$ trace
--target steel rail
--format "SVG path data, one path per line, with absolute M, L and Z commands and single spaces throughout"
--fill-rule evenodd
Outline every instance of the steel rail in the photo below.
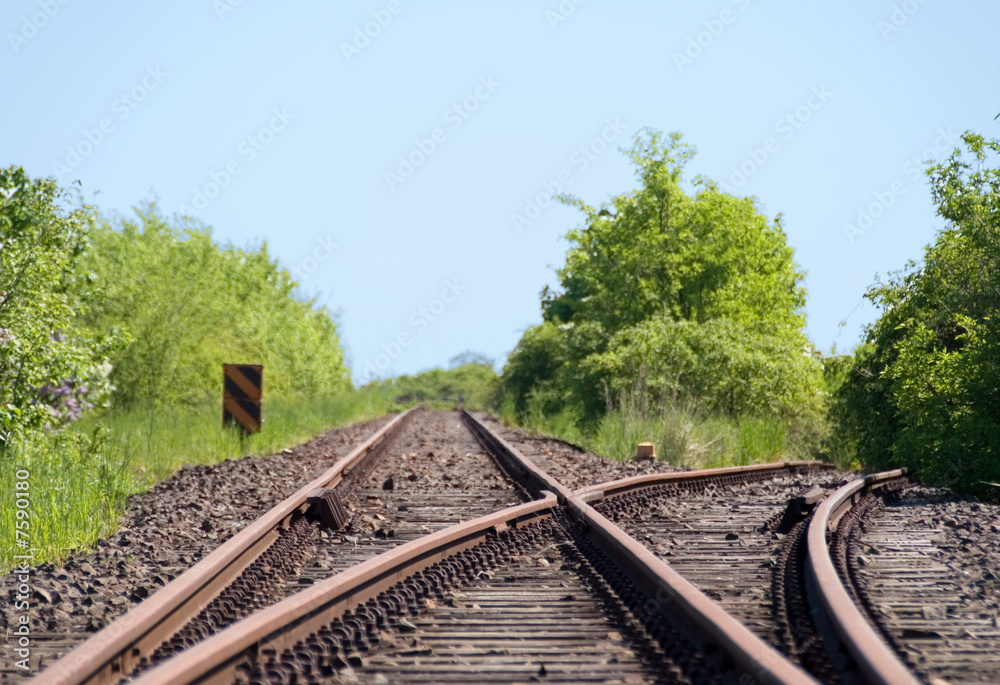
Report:
M 259 652 L 265 649 L 281 650 L 294 644 L 358 605 L 366 602 L 410 576 L 452 555 L 479 544 L 496 532 L 520 527 L 549 517 L 558 504 L 557 495 L 546 493 L 542 499 L 513 507 L 418 538 L 333 576 L 255 614 L 212 636 L 180 654 L 157 665 L 134 680 L 134 685 L 179 685 L 183 683 L 232 683 L 237 663 L 245 651 L 252 648 Z
M 558 494 L 560 501 L 574 517 L 584 523 L 587 536 L 647 597 L 649 608 L 653 608 L 673 625 L 708 651 L 723 655 L 717 665 L 725 672 L 727 662 L 738 671 L 731 674 L 735 682 L 746 682 L 745 673 L 755 682 L 771 685 L 797 685 L 817 683 L 811 676 L 757 636 L 748 628 L 642 545 L 594 509 L 580 496 L 570 491 L 537 465 L 471 415 L 463 411 L 463 417 L 488 449 L 490 444 L 502 451 L 505 460 L 518 464 L 530 478 Z M 578 493 L 614 491 L 627 481 L 649 482 L 657 477 L 642 476 L 583 489 Z M 782 464 L 709 470 L 717 476 L 722 472 L 733 474 L 771 469 L 777 471 L 789 468 Z M 667 482 L 705 477 L 706 471 L 673 473 Z M 794 466 L 811 465 L 817 462 L 790 462 Z
M 646 607 L 655 609 L 670 620 L 677 629 L 701 646 L 704 651 L 716 655 L 718 667 L 729 675 L 732 682 L 751 682 L 769 685 L 793 685 L 819 684 L 813 677 L 755 634 L 746 626 L 641 544 L 579 498 L 573 498 L 569 504 L 570 511 L 586 523 L 588 534 L 600 548 L 648 598 Z
M 798 469 L 809 468 L 836 468 L 830 463 L 818 461 L 786 461 L 742 466 L 648 474 L 621 479 L 601 484 L 583 487 L 575 491 L 573 495 L 589 503 L 639 490 L 682 482 L 687 483 L 703 480 L 710 480 L 722 477 L 771 472 L 778 476 L 781 472 L 795 473 Z
M 135 667 L 140 659 L 149 655 L 203 609 L 248 566 L 271 546 L 295 513 L 306 510 L 309 493 L 319 488 L 335 487 L 367 456 L 389 437 L 398 434 L 415 410 L 411 409 L 398 416 L 372 435 L 320 476 L 281 502 L 143 602 L 79 645 L 30 681 L 30 685 L 106 685 L 116 683 Z
M 134 685 L 232 682 L 235 667 L 246 650 L 280 650 L 295 644 L 353 607 L 371 599 L 398 582 L 444 558 L 484 540 L 492 529 L 523 524 L 526 515 L 536 520 L 562 503 L 571 515 L 583 522 L 588 539 L 648 597 L 653 609 L 709 653 L 717 654 L 716 665 L 738 683 L 748 675 L 756 682 L 772 685 L 813 684 L 817 681 L 772 648 L 727 612 L 538 466 L 472 416 L 463 411 L 462 418 L 495 457 L 546 498 L 428 535 L 352 568 L 241 621 L 141 675 Z
M 808 527 L 806 569 L 808 579 L 815 588 L 820 605 L 837 636 L 869 683 L 883 685 L 919 685 L 923 682 L 912 672 L 883 639 L 852 598 L 838 572 L 829 551 L 828 534 L 835 531 L 840 520 L 866 494 L 906 475 L 906 468 L 871 475 L 853 481 L 842 487 L 818 506 Z
M 560 505 L 565 505 L 568 500 L 574 496 L 573 492 L 521 453 L 500 436 L 491 430 L 487 426 L 463 409 L 460 415 L 488 452 L 492 454 L 496 460 L 505 466 L 514 478 L 534 488 L 536 492 L 547 491 L 554 493 L 559 499 Z
M 514 479 L 526 485 L 543 498 L 424 536 L 334 576 L 242 620 L 137 676 L 135 682 L 143 685 L 229 682 L 236 666 L 247 650 L 284 649 L 357 606 L 436 562 L 481 543 L 495 532 L 549 517 L 559 506 L 581 523 L 585 541 L 617 567 L 648 599 L 647 606 L 702 649 L 729 680 L 785 685 L 817 682 L 811 676 L 788 660 L 681 576 L 503 439 L 465 411 L 462 417 L 486 448 Z M 72 682 L 45 677 L 44 682 Z

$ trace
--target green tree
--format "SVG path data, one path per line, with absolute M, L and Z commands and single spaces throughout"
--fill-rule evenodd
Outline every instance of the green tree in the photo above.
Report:
M 77 263 L 86 252 L 93 221 L 93 209 L 81 203 L 77 195 L 60 188 L 52 179 L 32 179 L 18 166 L 0 170 L 0 449 L 19 434 L 32 429 L 56 427 L 79 418 L 83 411 L 106 400 L 109 390 L 107 356 L 113 353 L 120 339 L 115 335 L 95 336 L 81 330 L 78 323 L 89 302 L 73 295 Z
M 598 210 L 571 196 L 560 199 L 585 213 L 584 225 L 568 232 L 569 249 L 565 265 L 557 271 L 561 287 L 542 291 L 543 324 L 529 329 L 508 359 L 503 386 L 523 412 L 531 394 L 543 395 L 551 412 L 568 406 L 578 410 L 584 421 L 593 421 L 628 392 L 639 392 L 653 401 L 694 402 L 704 409 L 735 415 L 758 412 L 817 417 L 822 408 L 821 370 L 803 333 L 805 292 L 779 217 L 771 221 L 761 214 L 754 199 L 728 196 L 710 179 L 694 178 L 691 194 L 683 186 L 683 168 L 695 152 L 676 132 L 666 136 L 648 129 L 639 133 L 626 153 L 633 163 L 639 188 L 616 197 Z
M 93 233 L 93 248 L 81 261 L 81 271 L 97 273 L 101 285 L 84 320 L 94 333 L 126 329 L 135 340 L 114 357 L 115 405 L 120 406 L 179 404 L 195 405 L 218 398 L 222 363 L 263 363 L 265 367 L 265 392 L 271 395 L 328 394 L 351 388 L 335 322 L 325 308 L 295 298 L 293 280 L 268 254 L 266 243 L 256 250 L 216 244 L 208 227 L 182 218 L 171 225 L 151 203 L 137 208 L 138 222 L 103 220 Z
M 909 465 L 925 480 L 993 494 L 983 482 L 1000 480 L 1000 322 L 997 315 L 1000 302 L 1000 172 L 989 164 L 1000 151 L 1000 142 L 969 132 L 963 136 L 966 152 L 956 149 L 949 159 L 928 169 L 931 192 L 939 215 L 947 224 L 926 250 L 922 264 L 913 263 L 872 287 L 866 296 L 882 311 L 880 319 L 866 330 L 867 343 L 838 394 L 841 429 L 856 435 L 858 460 L 873 470 L 894 465 Z
M 449 361 L 449 368 L 453 368 L 470 364 L 477 364 L 491 368 L 494 366 L 494 360 L 484 353 L 472 350 L 468 350 L 452 357 Z
M 639 134 L 627 154 L 635 166 L 640 189 L 613 198 L 609 206 L 598 210 L 573 197 L 562 198 L 565 203 L 579 208 L 586 216 L 585 224 L 566 235 L 571 245 L 565 266 L 557 271 L 562 287 L 559 292 L 543 291 L 543 318 L 568 323 L 578 318 L 599 323 L 609 334 L 655 315 L 701 323 L 714 318 L 728 318 L 740 324 L 763 325 L 773 331 L 802 328 L 805 293 L 778 215 L 772 224 L 758 211 L 754 198 L 737 198 L 721 192 L 715 183 L 700 176 L 694 180 L 695 195 L 690 197 L 681 186 L 683 168 L 694 152 L 676 132 L 667 137 L 647 129 Z
M 363 388 L 368 390 L 387 393 L 405 403 L 414 402 L 422 402 L 434 406 L 436 402 L 441 406 L 448 406 L 463 398 L 467 408 L 482 409 L 491 409 L 496 408 L 497 381 L 498 377 L 492 365 L 479 361 L 468 361 L 446 369 L 437 368 L 426 370 L 414 375 L 406 375 L 384 380 L 374 380 Z M 475 353 L 473 357 L 482 358 L 481 354 Z M 463 357 L 470 353 L 458 356 Z

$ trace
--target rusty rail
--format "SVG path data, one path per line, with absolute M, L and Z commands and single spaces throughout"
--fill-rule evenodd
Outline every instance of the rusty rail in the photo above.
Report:
M 589 503 L 639 490 L 682 482 L 689 483 L 704 480 L 713 480 L 723 477 L 738 477 L 751 474 L 777 475 L 781 472 L 795 473 L 800 468 L 836 468 L 831 464 L 819 461 L 788 461 L 700 470 L 659 473 L 636 476 L 578 489 L 572 494 Z
M 647 606 L 689 640 L 700 646 L 729 681 L 742 682 L 747 680 L 774 685 L 816 683 L 812 677 L 750 631 L 724 609 L 594 509 L 585 501 L 635 489 L 700 478 L 784 470 L 816 463 L 804 462 L 646 476 L 573 492 L 464 410 L 463 419 L 481 442 L 513 478 L 542 498 L 427 535 L 336 575 L 240 621 L 139 675 L 134 682 L 140 685 L 231 682 L 235 667 L 247 650 L 284 649 L 394 585 L 452 555 L 480 544 L 496 533 L 547 518 L 560 508 L 581 524 L 586 543 L 609 560 L 647 599 Z M 110 675 L 112 661 L 141 639 L 130 634 L 117 640 L 115 654 L 90 657 L 83 665 L 69 663 L 76 670 L 57 670 L 62 662 L 42 673 L 40 683 L 112 682 L 93 679 L 98 673 Z M 89 641 L 68 656 L 83 652 L 84 659 Z M 317 486 L 312 484 L 298 493 L 304 496 Z M 160 621 L 167 619 L 170 611 L 159 611 Z M 206 571 L 199 576 L 208 583 Z M 351 455 L 361 454 L 364 445 Z M 402 416 L 390 425 L 398 426 Z
M 821 607 L 838 638 L 856 663 L 867 682 L 882 685 L 920 685 L 921 681 L 885 642 L 853 600 L 837 570 L 829 551 L 828 534 L 835 530 L 841 518 L 866 494 L 907 475 L 905 468 L 867 476 L 848 483 L 819 505 L 808 528 L 806 569 L 809 581 L 813 584 Z
M 511 473 L 514 479 L 526 484 L 537 492 L 546 491 L 552 492 L 558 497 L 560 505 L 565 505 L 567 501 L 573 497 L 574 493 L 507 442 L 468 412 L 461 410 L 462 418 L 483 445 L 486 450 Z
M 818 683 L 815 679 L 764 641 L 700 590 L 676 572 L 646 548 L 580 499 L 574 497 L 569 504 L 571 512 L 586 523 L 588 534 L 601 549 L 647 597 L 652 606 L 678 629 L 708 652 L 720 656 L 718 666 L 735 682 L 752 682 L 773 685 Z
M 758 472 L 778 472 L 803 467 L 820 466 L 823 462 L 791 462 L 642 476 L 620 480 L 572 492 L 471 415 L 463 411 L 463 417 L 487 449 L 502 452 L 505 460 L 518 464 L 518 468 L 541 487 L 557 493 L 560 501 L 574 517 L 584 523 L 589 538 L 647 597 L 650 605 L 682 632 L 711 652 L 724 654 L 721 661 L 734 665 L 737 672 L 731 674 L 737 682 L 743 682 L 745 673 L 760 683 L 778 685 L 784 683 L 816 683 L 812 677 L 758 637 L 715 602 L 589 505 L 590 501 L 640 488 L 654 487 L 663 484 Z
M 395 437 L 415 410 L 408 410 L 391 421 L 316 479 L 287 498 L 241 531 L 145 601 L 94 635 L 30 681 L 34 685 L 105 685 L 116 683 L 134 668 L 141 658 L 146 657 L 196 615 L 279 537 L 279 531 L 287 525 L 293 514 L 305 510 L 310 492 L 320 488 L 337 486 L 351 471 L 389 437 Z
M 203 641 L 194 647 L 146 672 L 134 681 L 134 685 L 178 685 L 182 683 L 231 683 L 238 660 L 245 650 L 285 649 L 359 604 L 363 604 L 399 582 L 445 558 L 481 543 L 496 531 L 523 526 L 548 517 L 557 505 L 557 496 L 548 492 L 544 498 L 438 531 L 400 546 L 304 590 Z

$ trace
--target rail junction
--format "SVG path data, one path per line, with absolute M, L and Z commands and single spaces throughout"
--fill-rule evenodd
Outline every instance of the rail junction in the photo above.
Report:
M 914 609 L 915 599 L 953 580 L 953 566 L 921 560 L 914 551 L 939 531 L 907 530 L 913 508 L 899 506 L 915 486 L 902 470 L 856 478 L 818 462 L 790 462 L 697 471 L 648 473 L 570 489 L 572 461 L 544 451 L 529 458 L 488 419 L 467 413 L 414 410 L 393 418 L 330 467 L 129 611 L 77 646 L 45 664 L 32 683 L 66 685 L 220 683 L 738 683 L 884 683 L 888 684 L 986 682 L 1000 674 L 1000 629 L 969 621 L 956 628 L 956 616 Z M 899 582 L 915 558 L 936 576 L 911 593 L 920 576 Z M 976 632 L 972 653 L 947 639 L 958 629 Z M 889 560 L 880 575 L 871 555 Z M 975 604 L 986 616 L 996 603 Z

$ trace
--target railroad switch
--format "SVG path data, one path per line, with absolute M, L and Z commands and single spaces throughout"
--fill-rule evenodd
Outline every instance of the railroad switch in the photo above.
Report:
M 340 530 L 346 526 L 350 518 L 335 489 L 331 488 L 320 488 L 309 493 L 307 500 L 309 507 L 307 515 L 318 521 L 326 528 L 330 530 Z
M 789 502 L 780 521 L 774 531 L 786 535 L 796 524 L 810 515 L 817 504 L 824 499 L 826 494 L 824 490 L 818 486 L 811 489 L 802 495 L 792 498 Z

